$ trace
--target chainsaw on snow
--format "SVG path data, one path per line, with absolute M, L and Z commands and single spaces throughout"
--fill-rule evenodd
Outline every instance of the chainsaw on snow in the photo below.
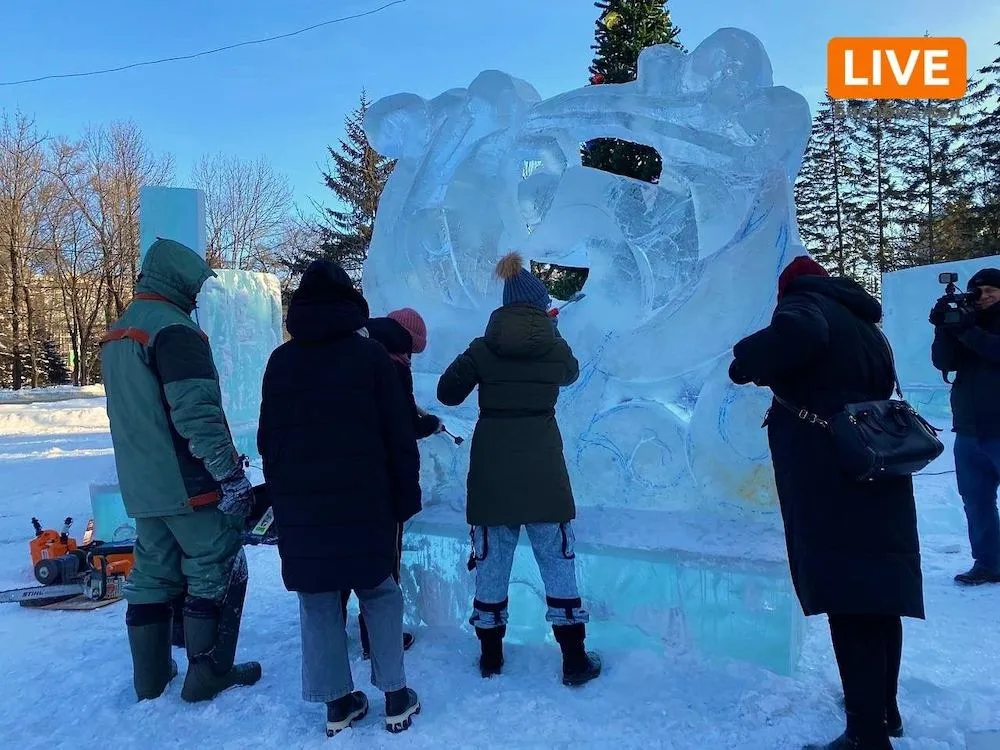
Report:
M 122 597 L 124 583 L 133 566 L 134 554 L 132 542 L 112 543 L 93 541 L 94 521 L 89 522 L 81 545 L 69 533 L 73 518 L 66 518 L 61 532 L 53 529 L 43 530 L 37 518 L 31 518 L 35 533 L 29 544 L 35 579 L 42 585 L 4 591 L 0 592 L 0 603 L 18 603 L 24 606 L 41 606 L 77 596 L 93 601 Z

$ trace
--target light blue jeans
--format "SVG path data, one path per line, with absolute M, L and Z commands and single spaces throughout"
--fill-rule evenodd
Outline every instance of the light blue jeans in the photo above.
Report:
M 575 573 L 575 539 L 571 523 L 525 524 L 528 536 L 545 589 L 547 607 L 546 620 L 554 626 L 563 626 L 589 622 L 589 615 L 583 608 Z M 521 526 L 474 526 L 471 533 L 476 566 L 476 592 L 470 624 L 479 629 L 489 629 L 505 626 L 508 619 L 508 591 L 514 556 L 520 533 Z
M 302 664 L 302 688 L 304 701 L 328 703 L 350 694 L 354 689 L 349 656 L 342 594 L 338 591 L 325 593 L 299 593 Z M 406 687 L 402 641 L 403 597 L 398 585 L 391 576 L 373 590 L 355 590 L 363 616 L 368 626 L 371 645 L 371 684 L 384 693 Z

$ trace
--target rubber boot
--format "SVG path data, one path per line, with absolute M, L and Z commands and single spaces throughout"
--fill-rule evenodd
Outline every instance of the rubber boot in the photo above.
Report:
M 569 686 L 580 686 L 594 679 L 600 675 L 602 668 L 601 660 L 597 654 L 585 651 L 585 642 L 586 630 L 584 623 L 577 623 L 570 625 L 556 625 L 552 627 L 555 638 L 561 649 L 563 657 L 563 684 Z
M 171 602 L 172 616 L 172 646 L 179 648 L 185 648 L 185 643 L 183 622 L 184 624 L 183 615 L 184 605 L 186 597 L 185 593 L 182 593 Z
M 247 573 L 245 557 L 242 548 L 235 558 L 228 590 L 221 602 L 189 596 L 185 604 L 184 627 L 189 666 L 181 694 L 183 701 L 194 702 L 210 700 L 223 691 L 234 686 L 251 686 L 262 677 L 261 665 L 256 662 L 234 664 L 240 624 L 247 586 Z
M 500 674 L 504 663 L 503 648 L 503 639 L 506 633 L 506 625 L 494 628 L 476 628 L 476 634 L 481 644 L 480 670 L 482 678 L 490 678 Z
M 155 699 L 161 696 L 168 684 L 178 673 L 176 662 L 171 658 L 171 609 L 169 604 L 129 604 L 126 614 L 127 631 L 133 664 L 133 681 L 138 701 Z

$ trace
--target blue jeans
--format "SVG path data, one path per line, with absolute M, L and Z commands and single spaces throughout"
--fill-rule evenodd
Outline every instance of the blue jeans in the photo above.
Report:
M 588 622 L 590 616 L 583 608 L 576 581 L 574 548 L 575 540 L 571 524 L 567 522 L 562 524 L 548 523 L 525 525 L 544 586 L 548 608 L 546 620 L 556 627 Z M 470 624 L 479 629 L 489 629 L 505 626 L 508 619 L 508 590 L 514 556 L 520 533 L 521 526 L 477 526 L 472 529 L 473 548 L 476 562 L 476 592 Z
M 303 700 L 310 702 L 332 702 L 354 691 L 348 648 L 342 592 L 299 593 L 302 667 Z M 371 683 L 384 693 L 399 690 L 406 686 L 402 640 L 403 597 L 398 585 L 391 576 L 374 589 L 355 591 L 370 634 L 371 646 Z
M 997 492 L 1000 485 L 1000 439 L 984 439 L 957 434 L 954 449 L 958 489 L 962 498 L 967 519 L 972 555 L 977 564 L 995 573 L 1000 573 L 1000 519 L 997 506 Z

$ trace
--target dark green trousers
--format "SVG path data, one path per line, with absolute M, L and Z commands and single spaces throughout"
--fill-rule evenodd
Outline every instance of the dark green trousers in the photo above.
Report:
M 166 603 L 186 592 L 190 596 L 219 601 L 224 595 L 228 586 L 233 561 L 242 544 L 243 523 L 239 518 L 224 514 L 213 505 L 199 508 L 190 513 L 136 519 L 135 565 L 125 587 L 125 599 L 133 604 Z

